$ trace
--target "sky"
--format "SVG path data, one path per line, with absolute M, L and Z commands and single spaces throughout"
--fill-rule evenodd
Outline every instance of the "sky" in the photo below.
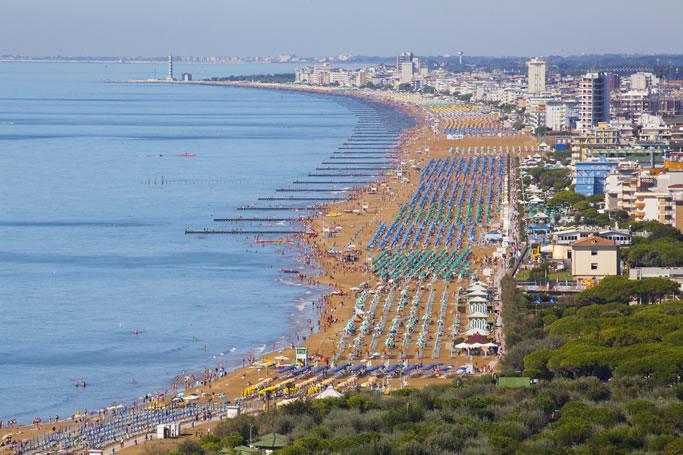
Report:
M 534 56 L 621 53 L 683 53 L 680 23 L 683 12 L 682 0 L 524 0 L 332 0 L 0 0 L 0 54 L 16 54 L 32 56 L 157 56 L 166 54 L 204 56 L 260 56 L 286 54 L 317 56 L 345 54 L 390 56 L 409 49 L 418 55 L 446 55 L 462 51 L 467 55 L 504 56 Z

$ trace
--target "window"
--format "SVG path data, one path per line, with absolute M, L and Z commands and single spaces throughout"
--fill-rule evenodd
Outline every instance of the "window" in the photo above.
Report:
M 598 254 L 597 250 L 591 250 L 591 256 L 597 256 Z
M 591 270 L 597 270 L 598 268 L 598 264 L 596 263 L 591 263 Z

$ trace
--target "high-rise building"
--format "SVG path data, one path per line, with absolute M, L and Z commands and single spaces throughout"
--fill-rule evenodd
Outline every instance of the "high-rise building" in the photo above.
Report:
M 167 75 L 166 80 L 171 81 L 175 80 L 174 79 L 173 72 L 173 64 L 172 57 L 170 54 L 168 57 L 168 71 Z
M 355 76 L 355 85 L 358 87 L 363 87 L 367 85 L 367 74 L 365 70 L 363 69 L 359 69 L 361 70 L 358 70 Z
M 580 126 L 581 131 L 584 132 L 596 126 L 601 122 L 609 122 L 610 118 L 610 91 L 609 78 L 607 73 L 590 72 L 583 76 L 581 80 L 579 89 L 580 97 L 580 110 L 579 114 Z
M 412 63 L 413 61 L 413 57 L 414 57 L 412 52 L 402 52 L 397 58 L 397 62 L 396 66 L 399 71 L 401 70 L 402 64 L 408 62 Z
M 540 94 L 545 91 L 546 73 L 546 62 L 542 60 L 534 58 L 527 63 L 528 67 L 528 94 Z
M 410 83 L 413 81 L 414 71 L 414 67 L 412 62 L 402 62 L 400 68 L 400 84 Z

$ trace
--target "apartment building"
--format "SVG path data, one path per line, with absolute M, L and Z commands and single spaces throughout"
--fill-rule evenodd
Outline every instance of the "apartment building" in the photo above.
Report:
M 342 70 L 338 70 L 334 71 L 330 71 L 329 76 L 329 80 L 331 85 L 350 86 L 351 84 L 351 78 L 349 72 Z
M 637 221 L 644 221 L 653 220 L 665 224 L 673 225 L 674 215 L 673 200 L 673 196 L 671 192 L 663 192 L 653 191 L 651 192 L 636 192 L 634 195 L 635 199 L 633 209 L 630 213 L 633 218 Z
M 592 236 L 587 238 L 577 241 L 572 244 L 572 275 L 577 278 L 602 278 L 606 276 L 619 275 L 620 271 L 620 262 L 619 247 L 615 241 L 596 236 Z
M 630 213 L 634 210 L 635 198 L 635 193 L 639 191 L 641 183 L 640 174 L 640 166 L 637 162 L 627 161 L 622 161 L 616 167 L 611 170 L 605 179 L 604 191 L 605 193 L 605 206 L 606 210 L 611 211 L 623 210 Z
M 545 126 L 554 131 L 563 131 L 568 129 L 567 108 L 565 104 L 556 102 L 546 103 L 545 110 Z
M 605 179 L 611 170 L 617 167 L 618 162 L 602 160 L 600 161 L 591 161 L 577 162 L 575 165 L 575 191 L 585 196 L 600 194 L 604 194 Z
M 579 84 L 579 93 L 580 105 L 579 118 L 582 131 L 586 131 L 602 122 L 609 122 L 610 116 L 610 87 L 608 75 L 604 73 L 591 72 L 583 76 Z
M 537 95 L 546 91 L 546 62 L 542 60 L 534 58 L 527 63 L 528 69 L 528 93 L 531 95 Z

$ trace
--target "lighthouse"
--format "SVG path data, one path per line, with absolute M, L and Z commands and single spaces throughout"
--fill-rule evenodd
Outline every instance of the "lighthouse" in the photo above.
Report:
M 172 81 L 174 80 L 173 73 L 173 66 L 172 55 L 169 55 L 168 58 L 168 71 L 166 79 L 168 81 Z

